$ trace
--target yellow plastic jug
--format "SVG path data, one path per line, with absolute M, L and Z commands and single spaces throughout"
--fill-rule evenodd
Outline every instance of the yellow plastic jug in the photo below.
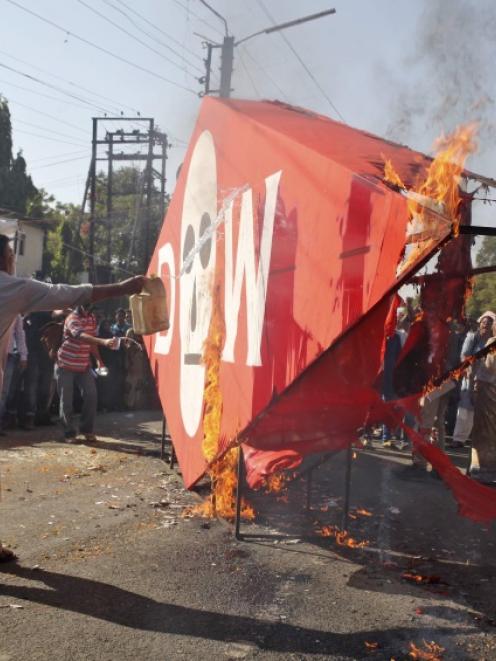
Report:
M 168 330 L 169 326 L 169 319 L 165 288 L 162 281 L 159 277 L 152 277 L 147 280 L 141 293 L 130 296 L 130 305 L 133 321 L 133 329 L 136 334 L 143 335 L 149 335 L 158 332 Z

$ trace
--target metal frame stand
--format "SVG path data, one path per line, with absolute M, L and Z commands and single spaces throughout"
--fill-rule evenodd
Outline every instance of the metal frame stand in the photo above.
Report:
M 235 538 L 241 542 L 245 536 L 241 534 L 241 506 L 245 483 L 245 469 L 242 448 L 239 447 L 237 470 L 236 506 L 235 513 Z M 342 529 L 346 530 L 349 523 L 349 518 L 351 487 L 353 448 L 351 444 L 346 449 L 345 479 L 344 490 L 344 498 L 342 518 Z M 322 458 L 304 472 L 307 476 L 306 502 L 305 506 L 307 511 L 311 509 L 311 503 L 313 480 L 313 471 L 328 460 L 334 457 L 335 453 L 326 453 Z
M 240 532 L 241 518 L 241 506 L 242 498 L 245 482 L 245 470 L 243 452 L 241 446 L 239 446 L 238 453 L 237 478 L 236 501 L 235 530 L 235 538 L 240 541 L 244 539 Z
M 170 453 L 168 458 L 168 462 L 171 469 L 173 469 L 176 462 L 176 457 L 175 450 L 170 437 L 166 433 L 166 419 L 164 414 L 162 420 L 161 443 L 160 459 L 165 461 L 165 445 L 167 438 L 171 444 L 171 448 Z
M 351 473 L 352 465 L 353 451 L 351 442 L 346 451 L 345 485 L 344 500 L 343 507 L 342 530 L 347 530 L 349 521 L 350 498 L 351 488 Z

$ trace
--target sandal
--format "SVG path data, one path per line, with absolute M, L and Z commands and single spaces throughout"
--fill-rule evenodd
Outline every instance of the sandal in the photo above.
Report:
M 0 544 L 0 563 L 4 563 L 13 561 L 17 560 L 17 555 L 11 550 L 6 547 L 5 547 Z

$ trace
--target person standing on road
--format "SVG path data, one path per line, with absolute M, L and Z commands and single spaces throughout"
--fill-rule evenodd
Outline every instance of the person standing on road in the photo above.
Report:
M 463 447 L 465 443 L 469 438 L 471 434 L 473 425 L 474 415 L 473 395 L 474 391 L 474 369 L 470 368 L 462 380 L 460 393 L 460 397 L 453 436 L 452 447 Z M 486 311 L 478 319 L 479 327 L 476 332 L 468 332 L 463 344 L 460 359 L 461 362 L 471 356 L 484 347 L 486 343 L 492 336 L 492 330 L 493 324 L 496 319 L 495 313 L 491 311 Z
M 65 319 L 62 345 L 58 351 L 55 375 L 60 402 L 60 415 L 64 428 L 66 441 L 76 440 L 77 433 L 74 425 L 73 412 L 74 385 L 80 389 L 83 401 L 80 431 L 88 442 L 93 442 L 97 440 L 94 431 L 94 425 L 97 408 L 97 389 L 91 363 L 91 357 L 93 356 L 99 369 L 104 366 L 98 350 L 100 346 L 112 349 L 116 347 L 118 341 L 114 338 L 106 339 L 96 337 L 97 324 L 95 316 L 91 312 L 88 305 L 81 305 Z
M 114 404 L 117 411 L 126 409 L 125 400 L 126 359 L 125 348 L 122 342 L 117 352 L 115 360 L 113 362 L 114 372 L 112 381 L 114 389 Z M 126 312 L 123 308 L 119 308 L 116 313 L 115 318 L 115 322 L 111 327 L 112 335 L 117 338 L 125 338 L 128 331 L 131 327 L 126 321 Z
M 2 389 L 0 392 L 0 436 L 7 435 L 2 430 L 2 423 L 4 415 L 8 410 L 7 405 L 11 391 L 16 390 L 22 374 L 25 370 L 27 365 L 28 355 L 22 316 L 18 315 L 14 323 L 11 334 L 10 339 Z
M 14 276 L 15 266 L 15 256 L 8 236 L 0 234 L 0 393 L 3 387 L 4 372 L 13 324 L 19 314 L 27 314 L 34 311 L 61 309 L 98 301 L 108 298 L 117 297 L 138 293 L 142 290 L 146 280 L 146 276 L 137 276 L 118 283 L 107 285 L 95 285 L 87 284 L 74 286 L 63 284 L 54 285 L 33 280 Z M 15 559 L 15 554 L 0 543 L 0 562 Z

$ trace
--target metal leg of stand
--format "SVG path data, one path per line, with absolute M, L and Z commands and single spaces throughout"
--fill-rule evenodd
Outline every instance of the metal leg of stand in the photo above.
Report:
M 236 505 L 235 528 L 235 538 L 238 540 L 242 540 L 243 538 L 240 532 L 241 518 L 241 506 L 244 483 L 245 478 L 244 469 L 244 461 L 242 449 L 240 446 L 238 449 L 237 484 L 236 495 Z
M 171 442 L 171 450 L 169 464 L 170 468 L 173 469 L 176 462 L 176 455 L 174 447 Z
M 349 520 L 350 495 L 351 483 L 351 478 L 352 458 L 353 450 L 351 444 L 350 444 L 346 452 L 345 482 L 345 486 L 344 501 L 343 510 L 342 529 L 347 531 Z
M 165 416 L 163 416 L 162 423 L 161 447 L 160 460 L 164 460 L 165 449 L 166 429 L 166 421 Z
M 307 480 L 306 501 L 306 510 L 309 511 L 311 507 L 312 486 L 313 478 L 313 469 L 308 472 Z

